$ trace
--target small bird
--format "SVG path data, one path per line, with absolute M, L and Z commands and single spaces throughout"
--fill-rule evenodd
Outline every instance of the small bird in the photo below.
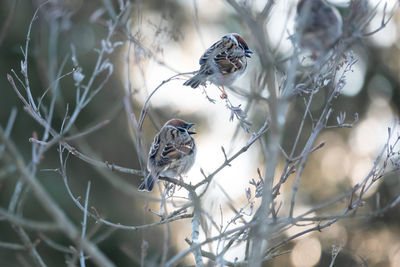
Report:
M 194 138 L 190 136 L 197 133 L 189 129 L 195 125 L 194 123 L 188 123 L 179 119 L 172 119 L 167 121 L 160 131 L 155 137 L 150 150 L 147 166 L 149 173 L 138 189 L 141 191 L 151 191 L 158 180 L 158 176 L 164 176 L 172 178 L 178 177 L 182 180 L 182 175 L 188 172 L 193 165 L 195 160 L 196 150 L 196 146 Z
M 342 34 L 342 27 L 343 23 L 341 15 L 336 8 L 330 5 L 323 0 L 300 0 L 297 6 L 297 10 L 296 27 L 297 31 L 302 31 L 300 42 L 300 46 L 305 49 L 310 50 L 314 56 L 323 54 L 329 50 L 335 44 Z
M 216 85 L 222 87 L 222 93 L 221 98 L 226 98 L 227 96 L 224 86 L 229 86 L 240 76 L 244 73 L 247 67 L 247 61 L 246 57 L 250 58 L 253 52 L 241 36 L 236 33 L 229 33 L 222 37 L 219 41 L 215 43 L 209 48 L 205 52 L 199 60 L 200 70 L 191 78 L 184 83 L 184 85 L 196 88 L 200 85 L 204 85 L 207 80 Z

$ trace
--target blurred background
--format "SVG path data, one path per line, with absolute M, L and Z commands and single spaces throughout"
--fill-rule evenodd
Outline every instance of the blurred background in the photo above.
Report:
M 225 1 L 203 0 L 198 1 L 170 0 L 131 1 L 132 15 L 122 21 L 130 24 L 131 34 L 140 42 L 130 45 L 122 31 L 118 31 L 112 39 L 124 42 L 110 57 L 115 71 L 104 88 L 84 110 L 76 122 L 76 132 L 110 119 L 108 126 L 70 144 L 83 153 L 97 159 L 133 169 L 140 169 L 123 103 L 128 80 L 132 83 L 134 111 L 137 117 L 147 95 L 163 81 L 177 73 L 198 70 L 198 61 L 204 50 L 228 32 L 240 33 L 252 49 L 252 36 L 234 10 Z M 372 31 L 379 27 L 385 10 L 394 15 L 386 27 L 376 34 L 361 40 L 351 47 L 358 61 L 353 72 L 347 74 L 347 82 L 343 94 L 334 103 L 334 118 L 342 112 L 347 114 L 346 122 L 352 122 L 357 112 L 359 120 L 353 128 L 336 128 L 324 130 L 316 142 L 325 142 L 325 147 L 310 156 L 299 190 L 295 216 L 316 204 L 340 194 L 361 181 L 370 170 L 387 137 L 387 128 L 394 125 L 400 106 L 400 14 L 397 1 L 381 1 L 367 30 Z M 196 163 L 185 179 L 189 184 L 203 180 L 200 168 L 208 175 L 223 163 L 222 145 L 229 156 L 241 148 L 265 120 L 267 109 L 264 99 L 252 101 L 249 107 L 247 97 L 238 92 L 251 93 L 256 86 L 260 65 L 256 54 L 248 62 L 248 71 L 234 85 L 237 90 L 228 90 L 231 103 L 245 109 L 251 122 L 250 133 L 243 131 L 236 120 L 229 121 L 230 113 L 215 86 L 210 85 L 205 89 L 208 96 L 216 100 L 215 105 L 208 100 L 204 91 L 183 86 L 184 79 L 174 80 L 163 86 L 152 98 L 150 117 L 144 124 L 145 145 L 148 150 L 158 128 L 171 118 L 177 117 L 196 124 L 198 151 Z M 37 99 L 50 86 L 63 60 L 71 57 L 71 43 L 75 48 L 77 57 L 86 77 L 90 76 L 97 57 L 96 50 L 107 33 L 106 20 L 118 11 L 117 1 L 101 0 L 52 1 L 41 8 L 32 26 L 28 69 L 33 96 Z M 266 262 L 264 266 L 328 266 L 331 259 L 332 246 L 343 246 L 334 266 L 400 266 L 400 207 L 396 206 L 381 216 L 344 219 L 326 229 L 300 237 L 287 246 L 292 252 Z M 6 74 L 14 70 L 19 74 L 28 27 L 35 11 L 42 1 L 28 0 L 2 0 L 0 4 L 0 124 L 4 128 L 13 108 L 19 110 L 11 136 L 26 160 L 30 162 L 32 146 L 28 139 L 44 130 L 24 112 L 23 106 L 7 80 Z M 145 210 L 146 205 L 157 211 L 160 204 L 147 201 L 145 194 L 138 193 L 136 189 L 142 177 L 122 174 L 95 167 L 71 156 L 66 167 L 71 189 L 76 196 L 84 196 L 88 180 L 92 182 L 90 203 L 102 217 L 114 222 L 130 225 L 138 225 L 159 221 L 158 217 Z M 162 248 L 161 240 L 170 237 L 169 257 L 188 247 L 184 239 L 190 236 L 190 219 L 141 231 L 110 230 L 90 220 L 89 227 L 95 237 L 108 232 L 109 237 L 98 246 L 117 266 L 140 266 L 143 240 L 148 243 L 146 266 L 159 266 Z M 250 180 L 257 177 L 257 168 L 266 169 L 258 143 L 217 175 L 203 200 L 202 207 L 218 221 L 227 222 L 233 215 L 227 204 L 240 208 L 247 202 L 245 192 Z M 296 0 L 277 1 L 266 24 L 270 48 L 278 58 L 284 58 L 291 54 L 291 44 L 287 37 L 293 32 Z M 54 146 L 40 162 L 37 176 L 50 194 L 76 224 L 80 224 L 82 214 L 69 197 L 61 177 L 48 169 L 59 168 L 58 152 Z M 377 195 L 382 206 L 391 202 L 400 194 L 399 173 L 393 173 L 383 180 L 378 181 L 366 196 L 365 203 L 361 210 L 366 212 L 376 209 Z M 282 147 L 289 150 L 296 136 L 304 108 L 303 98 L 292 100 L 287 116 Z M 18 177 L 12 165 L 0 158 L 0 206 L 7 208 Z M 75 99 L 74 80 L 68 75 L 60 81 L 61 90 L 57 97 L 56 114 L 53 122 L 56 127 L 60 126 L 68 104 L 73 105 Z M 0 266 L 31 266 L 30 259 L 25 251 L 14 251 L 0 248 Z M 50 220 L 32 194 L 28 193 L 23 208 L 24 217 L 37 220 Z M 66 256 L 42 241 L 37 248 L 49 266 L 64 266 Z M 18 238 L 8 222 L 0 219 L 0 241 L 17 242 Z M 31 239 L 50 239 L 68 247 L 68 239 L 57 233 L 47 232 L 41 234 L 31 231 Z M 316 96 L 311 111 L 318 115 L 327 94 L 322 89 Z M 289 201 L 293 179 L 289 179 L 281 191 L 280 202 Z M 347 13 L 348 1 L 331 1 L 343 15 Z M 244 255 L 244 247 L 237 247 L 226 257 L 231 260 Z M 262 8 L 265 2 L 260 0 L 244 1 L 256 10 Z M 284 234 L 293 235 L 305 227 L 292 227 Z M 70 58 L 63 69 L 65 73 L 74 69 Z M 380 1 L 369 0 L 368 8 L 373 9 Z M 177 190 L 177 196 L 188 197 L 184 190 Z M 182 264 L 192 264 L 192 256 L 188 256 Z M 277 172 L 278 178 L 284 166 L 283 158 Z M 150 196 L 160 197 L 156 189 Z M 304 144 L 307 134 L 299 140 Z

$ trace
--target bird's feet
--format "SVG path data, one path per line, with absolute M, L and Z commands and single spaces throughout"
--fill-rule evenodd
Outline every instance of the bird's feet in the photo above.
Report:
M 222 93 L 220 97 L 222 99 L 226 99 L 228 96 L 224 88 L 224 86 L 222 86 Z
M 179 175 L 179 180 L 182 184 L 179 184 L 179 186 L 178 190 L 180 190 L 182 187 L 183 182 L 184 183 L 182 175 Z

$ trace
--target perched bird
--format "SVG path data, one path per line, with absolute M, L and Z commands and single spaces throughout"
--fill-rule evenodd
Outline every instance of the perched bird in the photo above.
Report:
M 342 34 L 342 26 L 343 24 L 341 15 L 336 8 L 330 5 L 323 0 L 300 0 L 297 6 L 296 31 L 301 31 L 300 46 L 305 49 L 310 50 L 314 56 L 324 54 L 335 44 Z
M 221 98 L 225 99 L 227 96 L 224 87 L 230 85 L 240 76 L 244 73 L 247 67 L 247 61 L 246 57 L 250 58 L 253 51 L 249 49 L 248 45 L 240 35 L 236 33 L 230 33 L 222 37 L 222 39 L 215 43 L 209 48 L 205 52 L 199 60 L 200 70 L 191 78 L 184 83 L 184 85 L 196 88 L 200 85 L 204 85 L 207 80 L 216 85 L 222 87 L 222 93 Z
M 155 137 L 150 150 L 147 167 L 149 171 L 148 175 L 139 187 L 139 190 L 144 191 L 151 191 L 159 176 L 164 176 L 172 178 L 177 177 L 182 179 L 181 175 L 187 173 L 194 163 L 196 152 L 196 145 L 192 135 L 197 133 L 189 129 L 195 124 L 178 119 L 171 119 L 162 127 L 160 131 Z

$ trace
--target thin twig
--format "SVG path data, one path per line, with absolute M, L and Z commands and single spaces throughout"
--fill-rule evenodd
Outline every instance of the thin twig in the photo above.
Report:
M 86 231 L 87 225 L 87 220 L 88 204 L 89 200 L 90 188 L 91 183 L 89 180 L 88 182 L 86 194 L 84 206 L 84 212 L 82 225 L 81 238 L 81 243 L 85 238 Z M 81 249 L 80 254 L 80 266 L 82 267 L 86 266 L 85 263 L 85 258 L 83 249 Z
M 30 187 L 37 198 L 42 205 L 49 213 L 53 218 L 61 227 L 62 231 L 72 240 L 76 240 L 79 236 L 79 232 L 69 219 L 64 212 L 48 194 L 47 192 L 32 174 L 27 171 L 26 166 L 22 157 L 14 144 L 9 139 L 5 137 L 4 131 L 0 126 L 0 138 L 5 144 L 8 150 L 15 160 L 18 172 L 19 172 L 24 180 Z M 82 246 L 85 250 L 99 266 L 115 266 L 95 245 L 85 239 L 82 243 Z

